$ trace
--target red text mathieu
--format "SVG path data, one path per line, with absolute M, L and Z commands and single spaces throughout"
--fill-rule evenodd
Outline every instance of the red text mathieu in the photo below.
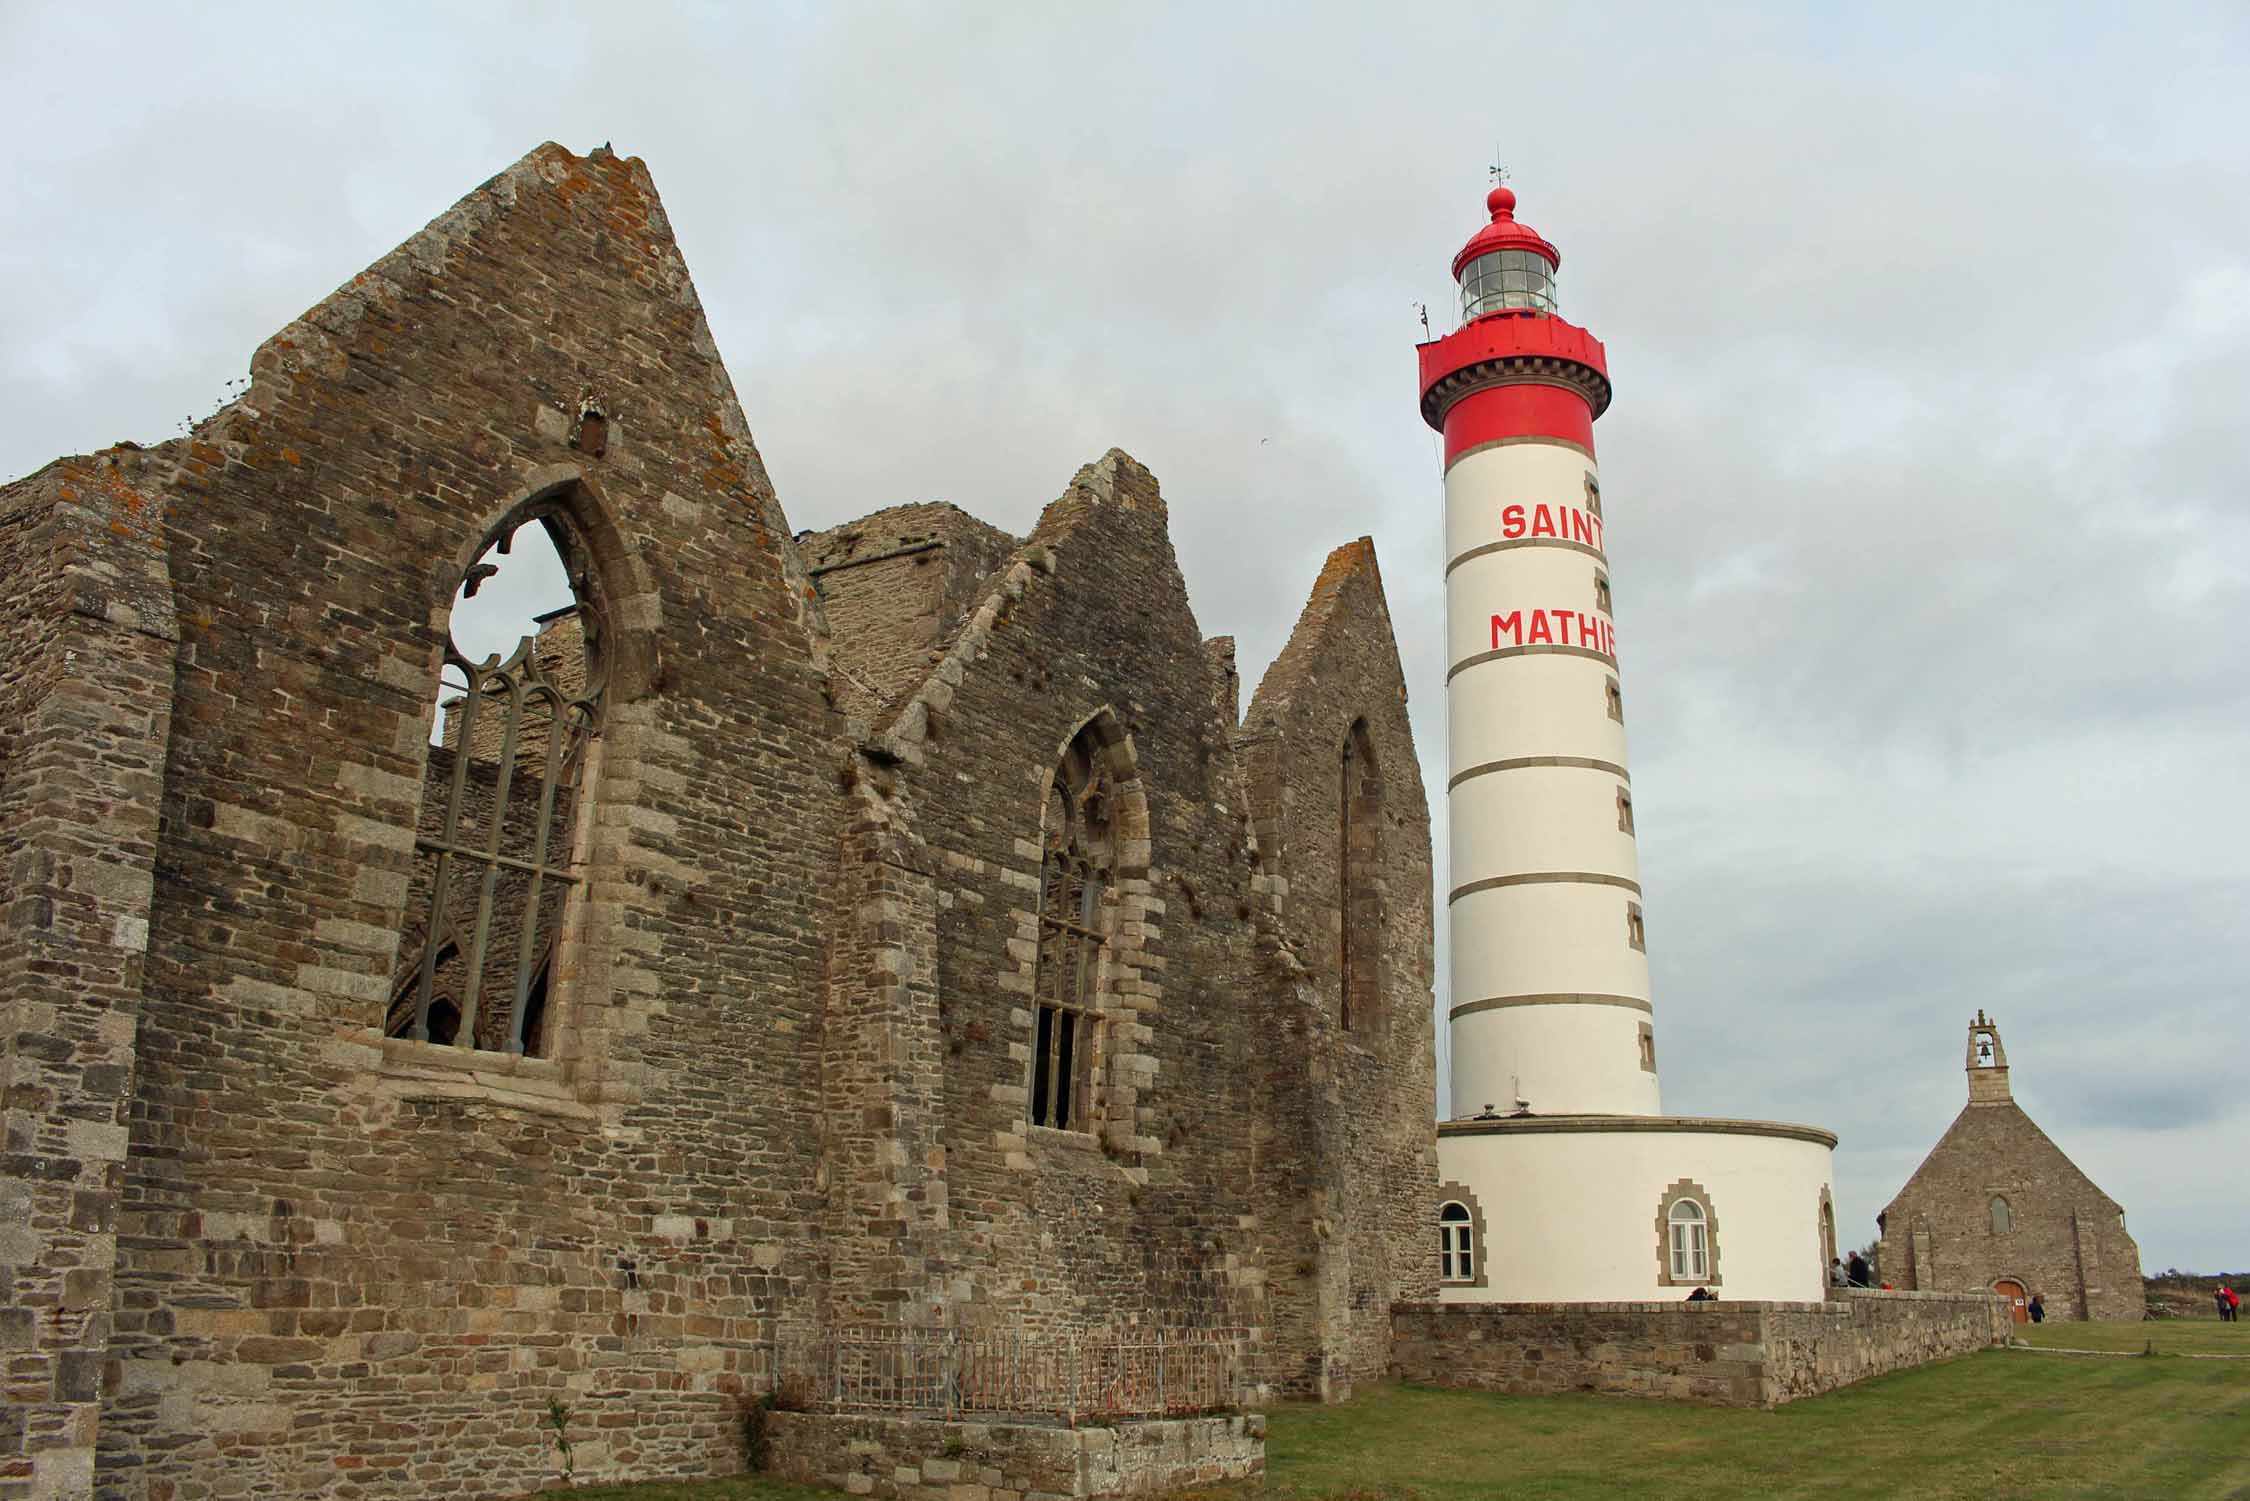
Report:
M 1587 510 L 1571 505 L 1542 503 L 1530 506 L 1511 504 L 1502 508 L 1502 539 L 1548 538 L 1579 543 L 1603 551 L 1601 518 Z
M 1519 610 L 1491 615 L 1491 646 L 1495 651 L 1507 646 L 1549 645 L 1576 646 L 1597 652 L 1614 660 L 1616 655 L 1614 625 L 1603 616 L 1566 609 L 1552 611 L 1534 608 L 1528 611 Z

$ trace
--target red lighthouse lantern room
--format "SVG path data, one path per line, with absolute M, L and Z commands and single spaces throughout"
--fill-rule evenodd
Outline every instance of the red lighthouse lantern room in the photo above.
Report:
M 1511 438 L 1544 437 L 1565 440 L 1592 451 L 1592 422 L 1608 407 L 1611 393 L 1603 347 L 1590 333 L 1558 317 L 1555 284 L 1561 255 L 1554 245 L 1515 218 L 1516 194 L 1500 185 L 1486 196 L 1490 220 L 1454 257 L 1451 270 L 1458 284 L 1462 324 L 1452 333 L 1418 346 L 1424 420 L 1444 435 L 1447 467 L 1468 450 Z

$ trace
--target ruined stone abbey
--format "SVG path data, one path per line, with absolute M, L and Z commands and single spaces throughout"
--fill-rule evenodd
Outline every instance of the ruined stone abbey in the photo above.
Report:
M 1206 640 L 1189 608 L 1155 477 L 1114 449 L 1069 477 L 1028 538 L 1009 536 L 947 505 L 906 505 L 824 533 L 795 534 L 767 477 L 645 168 L 544 145 L 259 347 L 246 393 L 178 441 L 61 460 L 1 490 L 0 1059 L 7 1155 L 0 1181 L 0 1498 L 518 1494 L 554 1480 L 738 1472 L 749 1403 L 801 1383 L 915 1383 L 929 1348 L 1071 1350 L 1069 1381 L 947 1365 L 945 1401 L 1022 1387 L 1021 1407 L 1088 1400 L 1087 1361 L 1119 1361 L 1096 1396 L 1137 1414 L 1202 1413 L 1205 1466 L 1247 1465 L 1256 1433 L 1224 1385 L 1333 1396 L 1387 1368 L 1393 1303 L 1436 1297 L 1430 828 L 1380 576 L 1364 539 L 1332 553 L 1286 648 L 1244 708 L 1228 640 Z M 573 597 L 523 649 L 482 658 L 452 644 L 451 613 L 529 535 L 552 542 Z M 1006 1497 L 1063 1490 L 995 1458 L 965 1479 Z

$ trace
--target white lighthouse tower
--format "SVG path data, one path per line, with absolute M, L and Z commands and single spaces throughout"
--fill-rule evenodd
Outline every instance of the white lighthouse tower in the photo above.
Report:
M 1564 1301 L 1675 1297 L 1698 1285 L 1736 1297 L 1819 1298 L 1834 1240 L 1828 1188 L 1832 1135 L 1813 1126 L 1662 1116 L 1610 562 L 1610 533 L 1591 430 L 1612 399 L 1602 343 L 1557 315 L 1558 249 L 1514 216 L 1515 194 L 1502 185 L 1486 198 L 1490 221 L 1454 257 L 1462 324 L 1420 348 L 1421 412 L 1444 438 L 1448 665 L 1452 1093 L 1457 1119 L 1440 1124 L 1444 1296 L 1452 1300 Z

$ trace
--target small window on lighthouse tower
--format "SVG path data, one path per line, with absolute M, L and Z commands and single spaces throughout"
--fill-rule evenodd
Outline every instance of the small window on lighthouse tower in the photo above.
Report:
M 1472 1217 L 1468 1207 L 1458 1202 L 1448 1202 L 1443 1206 L 1440 1216 L 1441 1242 L 1441 1280 L 1448 1282 L 1472 1282 L 1475 1278 L 1474 1262 L 1475 1252 Z
M 1584 476 L 1585 498 L 1585 507 L 1595 518 L 1601 518 L 1602 514 L 1601 492 L 1598 478 L 1588 471 Z
M 1638 903 L 1627 903 L 1627 933 L 1629 946 L 1636 950 L 1645 950 L 1645 931 L 1642 911 Z
M 1616 677 L 1609 677 L 1606 681 L 1605 691 L 1608 716 L 1619 723 L 1623 721 L 1621 687 Z
M 1597 608 L 1605 613 L 1614 614 L 1610 580 L 1605 572 L 1597 570 L 1594 576 L 1594 595 Z
M 1633 815 L 1632 799 L 1629 791 L 1620 785 L 1616 795 L 1619 831 L 1632 835 L 1635 831 Z

